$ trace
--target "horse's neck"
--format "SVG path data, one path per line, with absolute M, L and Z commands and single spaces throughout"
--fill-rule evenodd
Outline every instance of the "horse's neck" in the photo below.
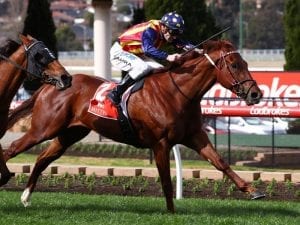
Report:
M 186 71 L 184 73 L 180 73 L 180 74 L 175 71 L 171 74 L 173 78 L 174 82 L 173 81 L 170 85 L 181 91 L 177 91 L 177 92 L 181 92 L 183 93 L 178 93 L 176 94 L 180 94 L 184 93 L 185 96 L 194 101 L 200 101 L 203 96 L 213 85 L 216 81 L 216 77 L 214 73 L 214 69 L 210 66 L 209 62 L 204 61 L 202 60 L 199 65 L 195 64 L 190 66 L 190 70 L 189 67 L 182 67 L 182 71 Z M 177 84 L 178 88 L 175 87 Z M 193 66 L 195 68 L 192 70 Z
M 4 60 L 2 60 L 0 64 L 0 71 L 2 71 L 0 75 L 0 94 L 1 104 L 5 105 L 5 103 L 9 104 L 13 98 L 17 91 L 21 85 L 25 77 L 24 73 L 12 63 L 8 61 Z M 24 51 L 21 46 L 16 52 L 12 54 L 9 58 L 11 61 L 16 63 L 22 67 L 23 68 L 25 68 L 26 64 L 26 56 Z

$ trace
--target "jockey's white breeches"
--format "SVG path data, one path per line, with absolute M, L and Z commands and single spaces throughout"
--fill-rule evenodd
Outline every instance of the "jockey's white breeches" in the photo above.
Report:
M 115 42 L 111 48 L 110 53 L 110 60 L 112 65 L 117 68 L 124 71 L 127 71 L 130 77 L 135 80 L 142 77 L 142 76 L 146 75 L 153 69 L 159 68 L 163 67 L 163 66 L 154 60 L 148 57 L 144 56 L 141 58 L 136 55 L 126 51 L 124 51 L 118 42 Z

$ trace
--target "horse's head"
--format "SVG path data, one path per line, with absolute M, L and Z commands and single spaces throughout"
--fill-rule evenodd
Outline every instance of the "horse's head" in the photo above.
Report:
M 36 77 L 40 79 L 44 83 L 55 85 L 57 89 L 61 90 L 67 88 L 71 86 L 72 77 L 65 69 L 60 63 L 54 55 L 45 45 L 42 41 L 38 41 L 28 35 L 26 36 L 20 34 L 20 38 L 27 54 L 27 70 L 31 75 Z
M 256 82 L 252 77 L 248 69 L 248 65 L 242 58 L 238 51 L 236 51 L 231 43 L 227 41 L 220 41 L 218 42 L 213 42 L 212 46 L 204 48 L 206 52 L 204 55 L 217 70 L 217 80 L 221 85 L 230 90 L 238 96 L 245 100 L 247 105 L 251 105 L 259 103 L 262 96 L 262 93 L 258 86 Z

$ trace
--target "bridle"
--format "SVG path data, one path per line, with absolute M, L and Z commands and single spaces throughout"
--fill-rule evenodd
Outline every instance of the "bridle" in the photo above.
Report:
M 27 64 L 26 68 L 22 67 L 21 65 L 2 54 L 0 52 L 0 57 L 10 63 L 17 68 L 22 71 L 28 74 L 28 79 L 33 80 L 39 78 L 41 78 L 42 82 L 51 84 L 55 84 L 57 82 L 54 78 L 50 77 L 44 72 L 41 64 L 33 62 L 36 60 L 34 58 L 36 53 L 42 48 L 48 53 L 46 57 L 46 61 L 42 65 L 47 65 L 51 62 L 57 59 L 45 45 L 42 41 L 34 41 L 34 42 L 29 45 L 30 46 L 23 45 L 27 56 Z
M 221 53 L 221 56 L 214 62 L 211 58 L 207 53 L 204 53 L 204 55 L 211 64 L 217 69 L 218 73 L 217 78 L 222 73 L 222 69 L 218 67 L 219 62 L 224 62 L 225 67 L 229 73 L 232 79 L 231 85 L 232 86 L 228 88 L 233 92 L 239 97 L 243 99 L 245 99 L 248 95 L 248 94 L 252 87 L 256 85 L 256 81 L 252 79 L 247 79 L 240 81 L 237 80 L 234 75 L 227 63 L 225 58 L 229 55 L 234 54 L 241 54 L 237 51 L 230 51 L 226 53 Z M 252 85 L 245 91 L 243 84 L 247 82 L 252 82 Z
M 248 95 L 248 94 L 252 87 L 256 85 L 256 81 L 252 79 L 246 79 L 242 81 L 238 81 L 233 74 L 233 73 L 227 63 L 225 58 L 229 55 L 234 54 L 241 54 L 237 51 L 230 51 L 225 53 L 221 53 L 221 56 L 214 62 L 210 56 L 206 53 L 203 54 L 210 63 L 216 68 L 218 72 L 218 77 L 222 73 L 222 69 L 218 67 L 219 62 L 224 62 L 225 67 L 229 73 L 233 81 L 231 83 L 229 89 L 239 97 L 243 99 L 245 99 Z M 172 75 L 171 71 L 169 71 L 169 75 L 173 84 L 176 88 L 187 100 L 192 101 L 192 99 L 185 94 L 176 83 Z M 252 82 L 252 85 L 245 91 L 243 84 L 247 82 Z

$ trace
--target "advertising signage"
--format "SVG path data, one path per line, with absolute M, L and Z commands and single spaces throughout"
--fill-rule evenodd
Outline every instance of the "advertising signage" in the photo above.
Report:
M 245 102 L 234 95 L 231 91 L 224 88 L 219 84 L 214 85 L 206 94 L 201 102 L 202 113 L 206 115 L 223 116 L 244 116 L 277 117 L 300 117 L 300 72 L 279 72 L 251 72 L 251 74 L 258 84 L 263 93 L 263 98 L 260 103 L 252 106 L 247 106 Z

